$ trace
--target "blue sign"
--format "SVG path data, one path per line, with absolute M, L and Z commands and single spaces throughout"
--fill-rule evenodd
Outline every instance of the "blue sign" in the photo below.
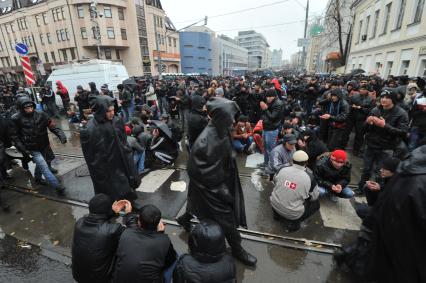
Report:
M 15 45 L 15 49 L 19 54 L 24 56 L 28 54 L 29 50 L 27 46 L 23 43 L 18 43 Z

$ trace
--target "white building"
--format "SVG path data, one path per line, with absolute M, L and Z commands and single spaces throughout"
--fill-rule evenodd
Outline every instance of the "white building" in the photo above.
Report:
M 216 38 L 218 58 L 218 74 L 223 75 L 230 75 L 228 76 L 244 74 L 248 67 L 248 50 L 238 45 L 237 41 L 228 37 L 224 35 L 221 35 Z
M 385 0 L 357 0 L 353 5 L 353 9 L 355 13 L 355 25 L 352 40 L 351 50 L 346 67 L 346 73 L 354 69 L 361 68 L 370 73 L 376 73 L 385 78 L 390 75 L 426 76 L 426 27 L 425 0 L 397 0 L 393 1 Z
M 248 66 L 249 70 L 254 70 L 269 67 L 268 64 L 269 58 L 268 60 L 270 50 L 268 50 L 269 46 L 266 39 L 262 34 L 258 33 L 253 30 L 243 31 L 238 32 L 238 36 L 235 38 L 240 46 L 246 48 L 248 51 Z
M 274 49 L 272 52 L 271 64 L 271 68 L 274 69 L 280 69 L 282 66 L 282 57 L 283 53 L 282 49 Z

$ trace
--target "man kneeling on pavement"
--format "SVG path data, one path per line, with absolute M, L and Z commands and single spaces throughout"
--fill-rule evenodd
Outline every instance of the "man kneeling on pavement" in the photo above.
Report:
M 293 153 L 293 162 L 292 166 L 285 167 L 281 168 L 275 176 L 275 186 L 271 195 L 270 199 L 275 219 L 283 218 L 286 222 L 288 231 L 297 231 L 300 227 L 300 223 L 315 213 L 319 209 L 320 205 L 318 200 L 319 192 L 316 182 L 310 169 L 306 168 L 309 157 L 304 151 L 300 150 Z
M 333 202 L 337 202 L 338 198 L 352 198 L 355 194 L 348 186 L 350 182 L 351 174 L 351 164 L 347 160 L 347 155 L 345 151 L 339 149 L 333 151 L 330 156 L 323 156 L 317 161 L 314 173 L 315 178 L 318 183 L 320 195 L 321 197 L 328 196 Z

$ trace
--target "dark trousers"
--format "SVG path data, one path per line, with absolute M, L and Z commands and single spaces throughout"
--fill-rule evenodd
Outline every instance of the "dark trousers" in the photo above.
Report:
M 361 149 L 364 142 L 364 121 L 355 121 L 354 123 L 355 133 L 353 149 L 354 152 L 359 152 Z
M 332 151 L 336 149 L 344 149 L 344 145 L 342 143 L 345 132 L 345 129 L 343 128 L 341 129 L 330 127 L 328 133 L 328 140 L 327 147 L 328 147 L 330 151 Z
M 360 181 L 358 187 L 361 192 L 366 182 L 373 175 L 379 176 L 379 171 L 382 165 L 383 160 L 388 157 L 391 157 L 394 151 L 392 150 L 373 149 L 367 146 L 364 152 L 363 159 L 363 170 Z

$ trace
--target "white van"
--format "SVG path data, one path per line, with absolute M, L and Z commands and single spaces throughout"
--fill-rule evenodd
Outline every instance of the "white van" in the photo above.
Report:
M 60 80 L 68 90 L 70 97 L 70 102 L 73 103 L 76 90 L 78 85 L 82 85 L 84 89 L 89 89 L 88 82 L 95 82 L 99 91 L 102 84 L 108 84 L 108 88 L 114 92 L 117 92 L 117 85 L 122 83 L 125 79 L 129 78 L 126 68 L 121 63 L 102 60 L 92 60 L 82 63 L 76 63 L 54 66 L 52 72 L 46 82 L 52 85 L 52 90 L 56 91 L 56 81 Z M 62 102 L 60 96 L 56 95 L 56 101 L 57 105 L 62 106 Z

